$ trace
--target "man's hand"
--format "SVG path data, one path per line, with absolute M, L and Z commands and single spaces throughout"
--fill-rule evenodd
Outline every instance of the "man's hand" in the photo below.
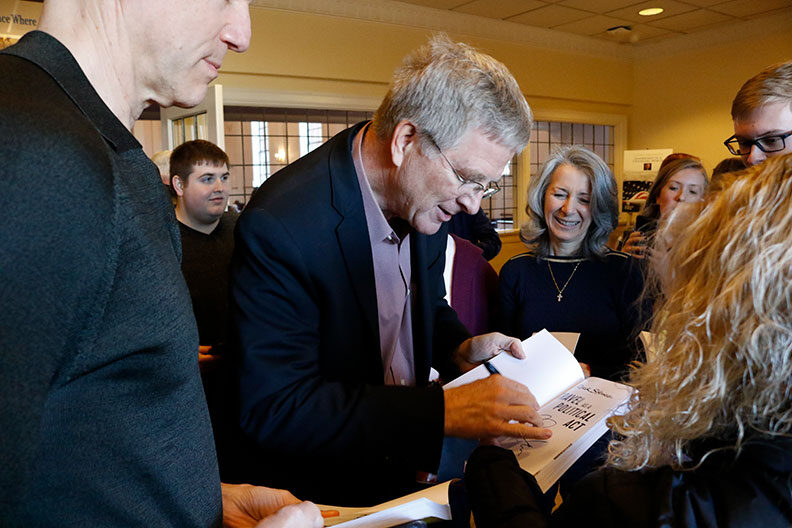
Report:
M 229 528 L 321 528 L 324 524 L 322 516 L 319 510 L 313 503 L 300 501 L 288 491 L 244 484 L 238 485 L 222 483 L 223 526 Z
M 504 351 L 508 352 L 515 357 L 521 359 L 525 358 L 521 343 L 518 339 L 495 332 L 470 338 L 463 342 L 458 348 L 454 356 L 455 362 L 460 369 L 462 373 L 467 372 L 479 364 L 492 358 Z
M 444 429 L 445 435 L 467 438 L 492 438 L 501 436 L 534 439 L 548 439 L 552 434 L 550 430 L 541 428 L 542 421 L 536 411 L 538 406 L 532 393 L 523 385 L 497 374 L 475 382 L 445 391 L 445 424 Z M 509 423 L 514 420 L 519 423 Z

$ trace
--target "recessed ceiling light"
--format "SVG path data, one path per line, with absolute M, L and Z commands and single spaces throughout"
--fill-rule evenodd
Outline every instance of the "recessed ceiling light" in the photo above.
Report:
M 657 15 L 663 12 L 665 10 L 662 8 L 657 7 L 653 8 L 649 8 L 641 10 L 638 14 L 644 16 L 650 16 Z

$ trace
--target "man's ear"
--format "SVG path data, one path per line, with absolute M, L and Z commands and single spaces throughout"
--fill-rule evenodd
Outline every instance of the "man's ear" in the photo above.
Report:
M 182 197 L 184 194 L 184 182 L 181 176 L 176 174 L 171 177 L 172 184 L 174 189 L 177 196 Z
M 417 146 L 418 136 L 418 131 L 416 126 L 411 122 L 407 120 L 402 120 L 396 126 L 392 135 L 390 143 L 392 163 L 398 167 L 402 164 L 408 150 Z

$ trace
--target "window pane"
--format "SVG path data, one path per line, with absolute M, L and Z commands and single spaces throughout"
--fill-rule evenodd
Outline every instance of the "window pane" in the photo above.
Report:
M 224 123 L 224 132 L 226 136 L 231 135 L 241 135 L 241 122 L 237 121 L 227 121 L 227 119 Z
M 561 123 L 561 144 L 572 144 L 572 123 Z
M 536 124 L 537 132 L 536 137 L 536 141 L 540 143 L 545 143 L 549 141 L 549 135 L 548 131 L 549 127 L 549 122 L 537 122 Z
M 552 122 L 548 125 L 550 125 L 550 139 L 549 139 L 551 143 L 556 143 L 556 144 L 561 142 L 561 122 Z

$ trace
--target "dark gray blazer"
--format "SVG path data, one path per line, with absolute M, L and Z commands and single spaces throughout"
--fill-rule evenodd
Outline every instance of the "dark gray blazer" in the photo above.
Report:
M 179 269 L 180 245 L 174 215 L 156 170 L 135 139 L 99 98 L 69 51 L 53 37 L 35 30 L 0 54 L 0 179 L 3 189 L 3 218 L 0 228 L 0 520 L 4 526 L 187 526 L 205 527 L 221 521 L 220 486 L 207 412 L 197 368 L 197 335 L 188 293 Z

